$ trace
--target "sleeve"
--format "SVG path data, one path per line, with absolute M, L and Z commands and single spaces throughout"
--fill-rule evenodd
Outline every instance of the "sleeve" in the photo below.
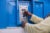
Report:
M 37 25 L 27 24 L 26 23 L 25 29 L 24 27 L 25 32 L 30 33 L 48 33 L 49 29 L 48 31 L 48 26 L 41 24 L 37 24 L 39 25 L 35 24 Z
M 43 21 L 43 18 L 41 18 L 35 15 L 31 15 L 33 16 L 30 18 L 31 21 L 35 23 L 39 23 L 39 22 Z
M 31 24 L 27 23 L 25 26 L 25 31 L 28 33 L 49 33 L 50 31 L 50 19 L 48 18 L 42 21 L 40 22 L 42 23 L 36 24 Z

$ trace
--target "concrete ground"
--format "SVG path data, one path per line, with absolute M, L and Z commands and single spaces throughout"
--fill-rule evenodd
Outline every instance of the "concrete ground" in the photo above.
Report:
M 24 29 L 20 27 L 12 27 L 10 28 L 11 27 L 4 29 L 0 29 L 0 33 L 24 33 Z

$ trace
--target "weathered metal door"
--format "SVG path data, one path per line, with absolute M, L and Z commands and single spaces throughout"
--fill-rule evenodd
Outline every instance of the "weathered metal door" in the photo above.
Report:
M 33 13 L 38 16 L 43 18 L 44 14 L 43 16 L 44 12 L 44 6 L 43 2 L 35 2 L 33 5 Z

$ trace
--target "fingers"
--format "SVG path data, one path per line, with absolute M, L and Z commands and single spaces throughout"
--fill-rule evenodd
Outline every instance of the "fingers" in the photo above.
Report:
M 32 14 L 30 12 L 26 11 L 24 13 L 25 16 L 31 16 Z
M 27 16 L 31 16 L 31 13 L 26 10 L 27 9 L 22 9 L 22 11 L 24 11 L 23 15 Z

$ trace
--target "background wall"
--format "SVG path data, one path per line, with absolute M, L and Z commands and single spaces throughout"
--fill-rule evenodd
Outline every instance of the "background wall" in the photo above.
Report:
M 46 17 L 49 12 L 50 14 L 50 0 L 33 0 L 33 14 L 34 12 L 34 6 L 35 2 L 43 2 L 44 6 L 43 4 L 43 13 L 41 14 L 45 14 L 43 16 L 44 19 Z M 36 9 L 36 11 L 37 11 L 37 10 Z
M 7 13 L 6 4 L 6 0 L 0 0 L 0 28 L 6 28 L 7 24 Z
M 18 5 L 18 1 L 23 1 L 21 0 L 0 0 L 0 28 L 13 27 L 20 26 L 21 24 L 19 18 L 19 10 Z M 22 0 L 25 1 L 30 1 L 29 4 L 28 9 L 30 13 L 31 11 L 31 13 L 36 15 L 42 18 L 45 18 L 46 17 L 49 12 L 50 14 L 50 0 Z M 31 22 L 30 20 L 29 22 Z

